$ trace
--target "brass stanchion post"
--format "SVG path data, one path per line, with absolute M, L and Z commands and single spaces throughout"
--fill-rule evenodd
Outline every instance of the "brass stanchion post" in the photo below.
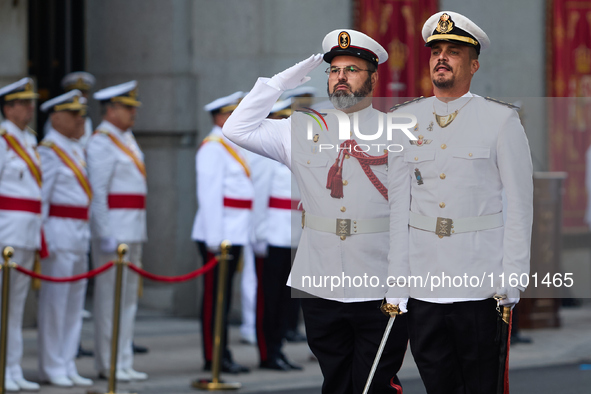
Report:
M 226 280 L 228 273 L 228 254 L 232 244 L 228 241 L 223 241 L 221 245 L 221 254 L 219 264 L 217 286 L 216 309 L 214 328 L 214 341 L 212 367 L 212 380 L 197 380 L 192 383 L 192 387 L 202 390 L 214 391 L 219 390 L 236 390 L 241 388 L 241 384 L 236 382 L 224 382 L 219 379 L 221 368 L 223 345 L 223 331 L 225 316 L 224 312 L 226 303 L 225 297 L 226 287 Z
M 1 332 L 0 337 L 0 393 L 5 394 L 5 383 L 6 375 L 5 377 L 7 350 L 8 328 L 9 296 L 10 274 L 10 267 L 11 269 L 10 260 L 14 253 L 14 249 L 8 246 L 4 248 L 2 253 L 3 257 L 2 272 L 2 294 L 1 317 L 0 328 Z
M 128 252 L 128 246 L 125 244 L 120 244 L 117 249 L 118 257 L 114 265 L 116 269 L 116 275 L 114 293 L 114 297 L 113 314 L 111 348 L 110 365 L 108 384 L 108 392 L 104 394 L 125 394 L 121 392 L 117 393 L 116 391 L 116 375 L 117 365 L 118 345 L 120 326 L 121 300 L 122 296 L 123 269 L 125 264 L 123 259 L 125 254 Z M 88 394 L 103 394 L 89 390 Z

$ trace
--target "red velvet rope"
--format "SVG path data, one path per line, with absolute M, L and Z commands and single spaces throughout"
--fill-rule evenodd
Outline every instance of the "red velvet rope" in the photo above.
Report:
M 92 270 L 85 273 L 69 277 L 54 277 L 36 273 L 36 272 L 29 270 L 18 265 L 13 268 L 26 275 L 30 276 L 34 278 L 52 282 L 72 282 L 93 277 L 100 274 L 109 269 L 115 264 L 111 261 L 98 268 Z
M 169 276 L 157 275 L 144 270 L 138 267 L 131 263 L 129 263 L 128 267 L 135 272 L 140 275 L 147 278 L 155 281 L 168 282 L 181 282 L 189 280 L 201 275 L 212 269 L 218 262 L 217 258 L 213 257 L 206 264 L 200 268 L 187 274 L 176 276 Z

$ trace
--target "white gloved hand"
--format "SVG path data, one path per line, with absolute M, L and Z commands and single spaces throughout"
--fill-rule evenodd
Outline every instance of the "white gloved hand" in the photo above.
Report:
M 220 253 L 221 249 L 219 245 L 217 246 L 209 246 L 208 244 L 207 249 L 207 251 L 212 254 L 214 255 L 218 255 Z
M 520 301 L 520 290 L 516 288 L 512 287 L 506 287 L 502 288 L 497 288 L 497 294 L 505 297 L 500 300 L 499 304 L 503 306 L 509 306 L 512 310 L 516 304 Z
M 107 254 L 115 253 L 117 249 L 118 243 L 116 239 L 112 237 L 102 237 L 100 240 L 100 249 L 102 253 Z
M 256 241 L 253 245 L 253 250 L 255 254 L 255 256 L 260 257 L 266 257 L 267 255 L 267 243 L 264 241 Z
M 393 305 L 397 305 L 399 308 L 400 312 L 404 313 L 408 312 L 407 308 L 408 298 L 386 298 L 386 302 Z
M 321 64 L 323 60 L 323 54 L 317 54 L 311 56 L 308 58 L 281 72 L 272 77 L 269 83 L 271 85 L 282 91 L 293 89 L 307 82 L 312 79 L 306 75 Z

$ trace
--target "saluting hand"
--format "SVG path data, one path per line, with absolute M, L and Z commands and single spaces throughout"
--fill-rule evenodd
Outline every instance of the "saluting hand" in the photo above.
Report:
M 306 75 L 322 63 L 323 55 L 321 54 L 311 55 L 310 57 L 279 73 L 272 77 L 270 83 L 280 90 L 283 91 L 293 89 L 307 82 L 312 79 Z

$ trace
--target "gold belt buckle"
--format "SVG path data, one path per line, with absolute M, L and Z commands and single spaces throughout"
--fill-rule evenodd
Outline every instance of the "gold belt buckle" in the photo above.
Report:
M 445 236 L 451 236 L 452 229 L 453 225 L 453 220 L 449 218 L 447 218 L 437 217 L 437 220 L 435 233 L 441 238 Z
M 351 235 L 351 219 L 336 219 L 336 235 L 340 236 L 343 241 L 345 237 Z

